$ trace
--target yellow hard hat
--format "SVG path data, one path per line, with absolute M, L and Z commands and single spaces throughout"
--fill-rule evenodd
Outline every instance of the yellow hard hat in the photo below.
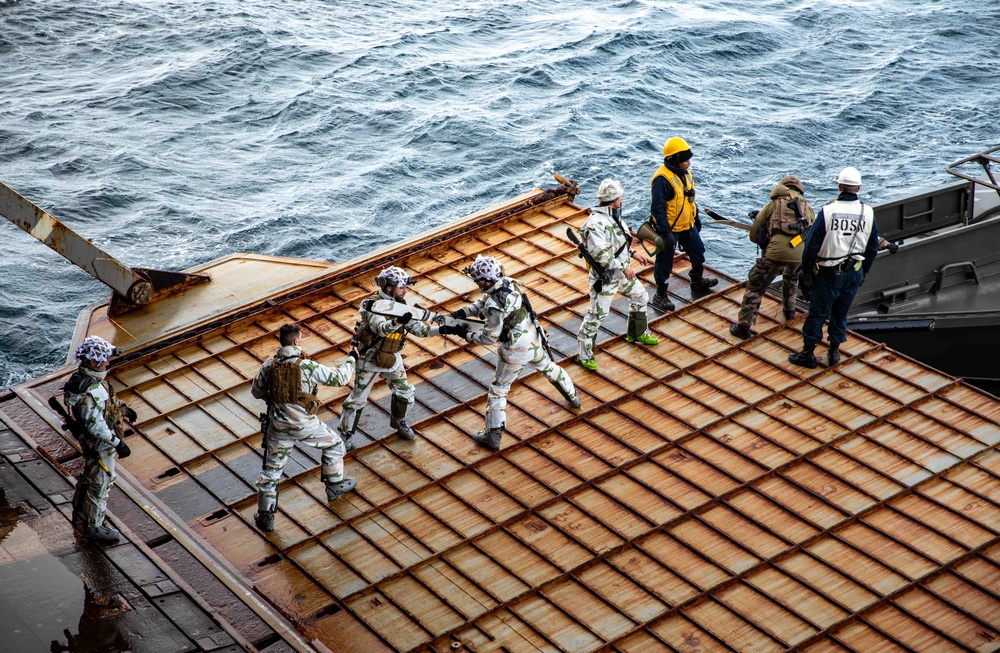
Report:
M 682 151 L 689 150 L 690 148 L 684 139 L 679 137 L 673 137 L 666 141 L 663 147 L 663 156 L 668 157 Z

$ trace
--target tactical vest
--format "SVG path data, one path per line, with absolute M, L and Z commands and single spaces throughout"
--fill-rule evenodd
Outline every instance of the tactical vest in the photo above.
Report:
M 119 439 L 123 439 L 125 435 L 124 417 L 122 413 L 121 406 L 111 383 L 106 378 L 102 381 L 94 378 L 78 368 L 64 386 L 64 392 L 80 395 L 86 394 L 96 385 L 102 385 L 109 396 L 103 409 L 103 417 L 106 423 Z M 72 408 L 71 414 L 78 423 L 83 424 L 77 408 L 81 405 L 78 401 Z
M 673 171 L 661 164 L 651 180 L 651 186 L 657 177 L 664 177 L 674 190 L 674 196 L 666 203 L 665 210 L 666 219 L 671 231 L 678 232 L 690 230 L 694 226 L 696 214 L 696 206 L 694 200 L 694 186 L 693 177 L 689 170 L 685 172 L 683 180 Z M 656 225 L 662 231 L 663 225 Z
M 790 236 L 802 235 L 807 231 L 809 226 L 803 199 L 797 196 L 789 198 L 779 198 L 775 200 L 774 210 L 769 218 L 767 229 L 769 235 L 783 233 Z
M 310 415 L 315 415 L 318 411 L 320 403 L 314 389 L 313 393 L 308 393 L 302 390 L 302 376 L 301 363 L 304 357 L 300 354 L 294 357 L 281 359 L 274 358 L 268 372 L 268 403 L 294 404 L 300 406 Z
M 356 336 L 360 352 L 367 361 L 374 351 L 373 363 L 380 368 L 391 369 L 396 363 L 395 354 L 403 350 L 405 346 L 408 331 L 404 327 L 395 332 L 383 337 L 374 332 L 367 321 L 359 320 L 356 327 Z M 365 301 L 376 301 L 382 298 L 376 297 Z
M 509 344 L 511 339 L 511 330 L 518 324 L 527 319 L 530 315 L 530 311 L 528 301 L 524 293 L 520 293 L 521 297 L 520 306 L 512 311 L 504 318 L 499 340 L 502 344 Z M 489 295 L 502 311 L 508 297 L 514 291 L 510 284 L 510 281 L 505 279 L 496 290 Z

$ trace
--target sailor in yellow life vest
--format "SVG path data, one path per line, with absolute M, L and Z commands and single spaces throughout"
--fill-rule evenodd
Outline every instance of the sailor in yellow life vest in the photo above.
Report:
M 401 352 L 405 346 L 407 334 L 421 337 L 438 336 L 441 328 L 413 320 L 412 314 L 408 312 L 398 317 L 382 315 L 396 303 L 406 304 L 404 297 L 412 281 L 408 274 L 399 267 L 391 266 L 380 272 L 375 281 L 379 289 L 376 295 L 363 301 L 358 321 L 355 327 L 355 338 L 362 357 L 358 363 L 353 391 L 345 401 L 342 409 L 339 430 L 350 451 L 357 446 L 352 439 L 376 378 L 381 375 L 391 388 L 390 425 L 402 439 L 411 440 L 416 436 L 404 418 L 414 399 L 414 387 L 408 383 Z
M 661 311 L 673 311 L 675 307 L 666 294 L 672 269 L 675 249 L 678 243 L 688 255 L 691 266 L 689 275 L 692 295 L 703 294 L 718 283 L 718 278 L 704 278 L 705 246 L 699 235 L 701 224 L 696 203 L 693 176 L 689 170 L 693 154 L 685 140 L 679 137 L 672 137 L 663 145 L 664 160 L 655 173 L 651 181 L 651 222 L 663 239 L 665 249 L 657 254 L 654 267 L 654 277 L 656 284 L 656 293 L 649 304 Z

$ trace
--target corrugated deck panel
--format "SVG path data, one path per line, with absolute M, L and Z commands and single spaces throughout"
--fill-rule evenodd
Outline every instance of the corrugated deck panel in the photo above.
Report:
M 862 338 L 850 335 L 839 367 L 808 370 L 789 365 L 786 354 L 799 348 L 801 319 L 782 325 L 778 302 L 765 298 L 755 337 L 742 343 L 727 335 L 742 298 L 743 285 L 731 285 L 650 323 L 661 344 L 645 349 L 624 343 L 627 304 L 619 298 L 598 339 L 599 375 L 563 361 L 582 394 L 583 410 L 571 411 L 543 378 L 533 375 L 512 386 L 503 449 L 493 454 L 476 446 L 467 434 L 481 426 L 495 356 L 485 348 L 446 338 L 410 339 L 405 358 L 417 397 L 412 416 L 420 436 L 411 443 L 389 437 L 386 386 L 378 385 L 360 426 L 373 444 L 349 456 L 346 473 L 358 477 L 358 492 L 328 505 L 319 479 L 317 451 L 297 449 L 281 487 L 277 530 L 266 539 L 253 528 L 254 487 L 261 462 L 257 416 L 263 405 L 249 396 L 249 381 L 276 348 L 276 330 L 290 320 L 303 326 L 305 353 L 325 363 L 336 364 L 346 353 L 359 302 L 372 291 L 371 270 L 113 372 L 123 398 L 139 412 L 144 438 L 133 438 L 125 466 L 311 636 L 334 648 L 368 628 L 393 650 L 444 650 L 461 641 L 480 651 L 562 651 L 997 650 L 1000 633 L 1000 401 Z M 418 280 L 408 299 L 435 310 L 454 310 L 475 296 L 475 285 L 459 271 L 479 254 L 498 256 L 509 275 L 523 280 L 559 354 L 575 354 L 575 332 L 587 307 L 585 268 L 563 232 L 585 218 L 577 207 L 555 201 L 396 261 Z M 349 388 L 321 389 L 321 418 L 332 423 Z M 679 257 L 670 289 L 689 302 L 685 260 Z

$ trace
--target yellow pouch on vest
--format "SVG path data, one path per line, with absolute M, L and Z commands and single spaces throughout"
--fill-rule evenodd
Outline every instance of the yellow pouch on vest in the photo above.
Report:
M 796 235 L 795 237 L 790 240 L 790 244 L 793 248 L 798 246 L 799 245 L 803 242 L 803 237 L 802 239 L 801 235 Z
M 861 270 L 863 261 L 861 261 L 859 260 L 854 267 L 854 270 L 857 271 Z

